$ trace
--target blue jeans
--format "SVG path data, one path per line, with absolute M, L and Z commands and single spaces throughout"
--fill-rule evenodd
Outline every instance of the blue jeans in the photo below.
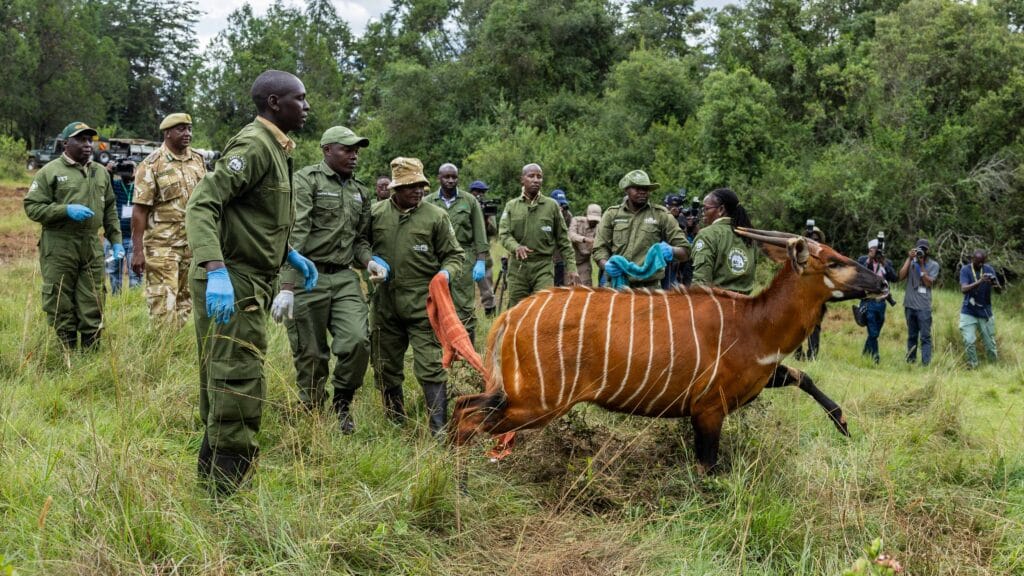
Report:
M 867 335 L 862 354 L 871 356 L 876 364 L 880 360 L 878 340 L 881 330 L 885 323 L 886 307 L 886 301 L 881 301 L 870 300 L 865 302 L 864 306 L 866 321 Z
M 932 353 L 932 336 L 931 332 L 932 322 L 932 314 L 930 309 L 920 310 L 905 308 L 905 313 L 908 330 L 907 353 L 907 362 L 911 363 L 916 362 L 916 358 L 918 347 L 920 348 L 922 365 L 926 366 L 930 364 Z
M 122 243 L 126 255 L 124 259 L 115 260 L 111 260 L 112 247 L 109 241 L 105 239 L 103 241 L 106 273 L 110 281 L 112 294 L 118 294 L 122 286 L 125 267 L 127 267 L 129 278 L 129 288 L 133 288 L 142 284 L 142 276 L 138 275 L 131 271 L 133 245 L 130 238 L 125 238 Z

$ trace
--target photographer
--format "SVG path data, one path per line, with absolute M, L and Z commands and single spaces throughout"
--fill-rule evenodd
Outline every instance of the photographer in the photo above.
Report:
M 111 183 L 115 197 L 125 251 L 125 257 L 115 258 L 112 254 L 110 243 L 104 239 L 104 248 L 106 263 L 105 269 L 111 283 L 111 293 L 115 295 L 120 293 L 126 268 L 129 276 L 129 288 L 138 287 L 142 282 L 142 277 L 132 270 L 133 245 L 131 240 L 132 204 L 134 193 L 136 163 L 129 160 L 110 161 L 106 167 L 111 176 Z
M 993 288 L 998 292 L 1002 292 L 1002 287 L 998 280 L 994 269 L 986 263 L 987 253 L 983 250 L 979 249 L 974 251 L 971 261 L 960 269 L 960 284 L 964 299 L 961 310 L 959 326 L 964 341 L 969 369 L 975 369 L 978 364 L 976 345 L 977 330 L 981 332 L 983 342 L 989 359 L 994 362 L 998 359 L 995 338 L 995 330 L 991 299 L 991 293 Z
M 819 318 L 812 332 L 807 339 L 807 348 L 806 359 L 812 361 L 816 359 L 820 348 L 820 344 L 821 324 L 824 316 L 827 311 L 827 306 L 823 304 Z M 814 219 L 807 219 L 804 236 L 819 243 L 824 243 L 825 237 L 821 229 L 816 226 Z M 798 360 L 803 360 L 805 357 L 802 344 L 800 345 L 793 356 Z
M 931 332 L 932 320 L 932 287 L 940 272 L 940 267 L 937 261 L 929 258 L 929 241 L 923 238 L 917 241 L 915 247 L 908 252 L 908 256 L 899 272 L 899 281 L 907 280 L 904 301 L 905 316 L 908 328 L 907 354 L 906 359 L 908 363 L 916 362 L 918 346 L 920 346 L 922 366 L 928 366 L 932 356 L 932 336 Z
M 860 302 L 860 307 L 864 314 L 867 331 L 867 336 L 862 353 L 864 355 L 870 355 L 877 365 L 880 360 L 878 340 L 882 328 L 885 322 L 886 308 L 886 300 L 865 299 Z M 878 237 L 868 242 L 868 254 L 858 257 L 858 263 L 890 283 L 897 281 L 897 274 L 891 261 L 884 256 L 884 234 L 880 232 Z M 895 300 L 891 300 L 889 304 L 894 305 Z

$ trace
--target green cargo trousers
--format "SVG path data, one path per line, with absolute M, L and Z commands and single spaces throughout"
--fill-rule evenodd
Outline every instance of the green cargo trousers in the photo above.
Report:
M 348 269 L 329 274 L 321 273 L 316 287 L 310 293 L 298 288 L 295 293 L 293 320 L 285 320 L 296 372 L 299 396 L 304 405 L 318 409 L 322 407 L 326 399 L 325 385 L 329 374 L 329 363 L 332 353 L 336 358 L 333 379 L 335 408 L 342 398 L 351 399 L 352 393 L 362 385 L 369 359 L 368 309 L 356 270 Z
M 199 409 L 211 450 L 250 456 L 259 448 L 255 438 L 260 428 L 262 408 L 265 391 L 263 365 L 267 349 L 266 318 L 272 298 L 276 291 L 277 277 L 240 273 L 228 268 L 235 297 L 235 312 L 227 324 L 216 324 L 206 314 L 206 270 L 199 265 L 190 272 L 190 288 L 193 296 L 195 324 L 199 354 L 200 372 Z
M 384 319 L 374 314 L 371 338 L 371 353 L 377 387 L 384 390 L 402 386 L 404 379 L 404 359 L 406 351 L 411 344 L 413 352 L 413 368 L 416 379 L 422 385 L 447 384 L 447 375 L 441 363 L 442 350 L 428 319 L 405 321 L 393 318 Z
M 104 257 L 101 241 L 95 232 L 72 232 L 47 230 L 43 229 L 39 243 L 40 265 L 42 280 L 42 305 L 50 324 L 59 334 L 73 336 L 78 332 L 85 334 L 94 334 L 102 329 L 102 312 L 105 298 L 104 271 Z
M 508 309 L 514 307 L 519 301 L 536 292 L 552 287 L 554 283 L 554 265 L 551 256 L 539 256 L 533 255 L 525 260 L 519 260 L 512 255 L 509 262 L 508 283 L 509 298 Z
M 476 262 L 476 255 L 472 251 L 471 247 L 464 246 L 467 255 L 473 254 L 467 257 L 461 273 L 456 277 L 452 277 L 450 285 L 450 291 L 455 308 L 463 325 L 470 334 L 475 334 L 476 322 L 476 285 L 472 278 L 472 269 Z

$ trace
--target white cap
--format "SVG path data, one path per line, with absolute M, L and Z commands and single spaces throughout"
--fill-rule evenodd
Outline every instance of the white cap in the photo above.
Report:
M 868 249 L 878 248 L 878 240 L 876 239 L 871 239 L 868 243 Z

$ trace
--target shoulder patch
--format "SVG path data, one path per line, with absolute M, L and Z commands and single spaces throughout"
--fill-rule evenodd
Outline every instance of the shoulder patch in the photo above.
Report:
M 748 266 L 748 259 L 746 254 L 742 250 L 735 248 L 729 252 L 728 258 L 729 266 L 732 272 L 737 274 L 745 272 Z
M 693 247 L 694 251 L 698 251 L 702 250 L 705 246 L 704 240 L 702 239 L 698 239 L 694 242 Z
M 237 156 L 232 156 L 228 159 L 227 164 L 228 169 L 234 172 L 241 172 L 245 168 L 246 164 L 244 157 Z

